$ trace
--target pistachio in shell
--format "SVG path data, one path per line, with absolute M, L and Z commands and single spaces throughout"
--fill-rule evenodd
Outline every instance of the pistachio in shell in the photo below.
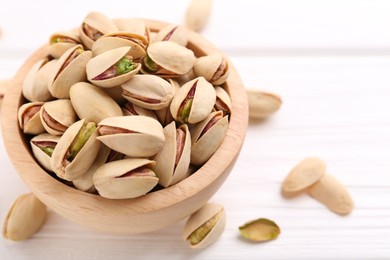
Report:
M 188 42 L 188 38 L 186 30 L 182 26 L 173 24 L 171 24 L 162 28 L 157 34 L 155 38 L 155 42 L 160 41 L 172 41 L 182 46 L 186 46 Z
M 143 19 L 129 18 L 123 18 L 121 19 L 115 19 L 114 22 L 116 25 L 120 33 L 124 33 L 128 34 L 128 36 L 132 41 L 137 42 L 145 49 L 146 49 L 149 44 L 150 38 L 150 30 Z
M 213 203 L 207 203 L 207 204 L 190 216 L 185 225 L 183 235 L 183 239 L 189 242 L 191 248 L 204 248 L 208 246 L 217 240 L 220 236 L 224 230 L 226 222 L 226 215 L 223 206 Z
M 82 176 L 92 165 L 99 151 L 100 143 L 96 138 L 98 133 L 96 125 L 94 122 L 88 122 L 84 119 L 81 119 L 68 128 L 60 139 L 53 153 L 50 161 L 52 170 L 56 173 L 57 176 L 65 180 L 72 181 Z
M 45 130 L 40 119 L 39 114 L 41 108 L 44 103 L 42 102 L 29 102 L 31 103 L 26 103 L 21 106 L 18 111 L 18 120 L 20 128 L 23 130 L 23 133 L 36 135 L 45 132 Z
M 277 239 L 280 233 L 280 229 L 276 223 L 268 219 L 264 218 L 260 218 L 252 221 L 250 221 L 239 227 L 240 234 L 245 238 L 251 241 L 262 242 Z
M 258 90 L 252 89 L 247 90 L 248 101 L 249 113 L 249 117 L 255 119 L 263 119 L 268 117 L 279 110 L 282 104 L 282 99 L 278 95 Z
M 39 115 L 43 126 L 47 132 L 53 135 L 62 135 L 66 130 L 70 126 L 77 120 L 77 116 L 69 99 L 59 99 L 51 101 L 45 103 L 40 111 Z
M 67 50 L 75 46 L 80 43 L 79 33 L 78 30 L 72 30 L 70 31 L 60 32 L 54 33 L 54 34 L 50 36 L 49 43 L 48 53 L 53 57 L 56 59 L 60 58 Z
M 158 179 L 151 168 L 155 165 L 155 162 L 147 159 L 131 158 L 133 159 L 125 159 L 104 164 L 97 170 L 93 177 L 93 181 L 96 188 L 101 196 L 110 199 L 124 199 L 140 197 L 153 189 L 158 184 Z
M 98 86 L 105 88 L 115 87 L 124 83 L 132 77 L 140 70 L 141 66 L 139 63 L 134 63 L 131 56 L 127 56 L 127 53 L 130 49 L 130 47 L 121 47 L 103 53 L 90 59 L 86 65 L 86 71 L 88 80 L 92 83 Z
M 224 83 L 227 79 L 229 75 L 229 69 L 227 61 L 222 54 L 214 54 L 198 58 L 195 63 L 193 69 L 196 76 L 202 76 L 213 85 L 220 85 Z
M 91 121 L 97 123 L 106 118 L 116 116 L 122 116 L 122 112 L 119 106 L 103 89 L 89 83 L 84 82 L 80 82 L 73 85 L 70 90 L 70 100 L 79 118 L 84 118 L 88 121 Z
M 165 139 L 162 126 L 157 120 L 146 116 L 124 116 L 122 117 L 114 117 L 103 119 L 99 124 L 99 131 L 100 135 L 97 139 L 112 149 L 119 152 L 132 157 L 149 157 L 154 155 L 162 149 Z
M 149 110 L 135 105 L 128 101 L 122 107 L 122 111 L 124 116 L 138 116 L 140 115 L 150 117 L 156 120 L 157 120 L 156 114 L 155 114 L 153 110 Z
M 220 87 L 221 86 L 217 86 L 215 87 L 216 95 L 216 101 L 214 107 L 215 110 L 218 111 L 222 111 L 223 113 L 223 115 L 230 115 L 232 110 L 232 105 L 231 100 L 229 95 L 224 88 Z
M 214 87 L 202 77 L 198 77 L 188 82 L 182 86 L 172 100 L 170 107 L 171 114 L 176 120 L 182 123 L 189 123 L 194 124 L 199 122 L 205 119 L 209 115 L 212 110 L 216 100 L 216 93 Z
M 185 26 L 190 29 L 195 31 L 198 32 L 202 30 L 206 27 L 207 24 L 211 14 L 213 0 L 191 0 L 186 12 L 185 17 Z
M 190 162 L 191 140 L 190 133 L 188 129 L 188 126 L 184 124 L 176 128 L 175 122 L 172 122 L 164 128 L 165 142 L 163 147 L 160 151 L 154 158 L 156 165 L 154 169 L 155 173 L 159 179 L 159 184 L 163 186 L 163 187 L 167 187 L 177 183 L 186 177 Z
M 34 157 L 43 168 L 48 171 L 52 171 L 50 163 L 50 159 L 55 148 L 60 138 L 59 136 L 52 135 L 47 133 L 43 133 L 34 137 L 30 140 L 30 143 Z

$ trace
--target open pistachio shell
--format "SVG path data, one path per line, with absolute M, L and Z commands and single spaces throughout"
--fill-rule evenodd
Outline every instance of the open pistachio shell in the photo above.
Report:
M 123 84 L 136 74 L 140 70 L 141 66 L 139 63 L 133 63 L 130 57 L 127 61 L 128 65 L 132 67 L 127 69 L 122 73 L 118 74 L 120 70 L 118 63 L 125 57 L 127 53 L 130 49 L 130 47 L 121 47 L 103 53 L 90 59 L 86 65 L 87 79 L 92 83 L 98 86 L 106 88 L 114 87 Z M 109 76 L 102 76 L 104 72 L 106 74 L 108 70 L 114 70 Z
M 82 120 L 78 121 L 68 128 L 60 139 L 51 157 L 51 166 L 56 175 L 62 179 L 72 181 L 82 176 L 92 165 L 99 151 L 100 143 L 96 138 L 98 133 L 95 123 L 86 123 L 85 119 Z
M 121 85 L 123 89 L 123 97 L 134 104 L 147 109 L 155 110 L 159 110 L 169 106 L 170 101 L 172 100 L 173 94 L 173 90 L 172 85 L 163 79 L 157 76 L 151 75 L 135 75 L 127 82 Z
M 229 95 L 222 87 L 218 86 L 216 88 L 215 86 L 216 96 L 216 101 L 214 107 L 215 110 L 218 111 L 222 111 L 223 113 L 223 115 L 228 115 L 231 113 L 232 107 L 231 100 Z
M 39 115 L 43 126 L 47 132 L 53 135 L 62 135 L 66 130 L 70 126 L 77 120 L 77 116 L 69 99 L 59 99 L 53 101 L 47 102 L 43 105 Z
M 264 218 L 259 219 L 248 222 L 243 225 L 239 227 L 240 234 L 247 239 L 253 241 L 261 242 L 264 241 L 272 240 L 276 239 L 279 235 L 280 233 L 280 229 L 276 223 L 268 219 Z
M 50 163 L 50 159 L 54 149 L 56 146 L 60 137 L 46 133 L 44 133 L 37 136 L 36 136 L 31 139 L 30 143 L 34 157 L 43 168 L 48 171 L 52 171 Z
M 216 100 L 216 93 L 214 87 L 202 77 L 197 78 L 188 82 L 182 86 L 178 92 L 174 97 L 171 102 L 170 109 L 171 113 L 175 120 L 179 121 L 183 123 L 189 123 L 194 124 L 199 122 L 205 119 L 209 115 L 212 110 Z
M 156 120 L 158 120 L 153 110 L 149 110 L 135 105 L 128 101 L 128 102 L 123 105 L 122 107 L 122 111 L 124 116 L 138 116 L 140 115 L 150 117 Z
M 82 45 L 77 45 L 72 48 L 66 51 L 60 58 L 57 62 L 55 68 L 54 68 L 48 81 L 48 87 L 53 97 L 60 98 L 69 98 L 69 90 L 72 85 L 78 82 L 85 81 L 87 78 L 85 69 L 87 62 L 91 59 L 92 55 L 92 51 L 84 51 Z
M 80 37 L 83 43 L 88 49 L 92 49 L 92 46 L 95 41 L 103 35 L 110 33 L 116 32 L 118 30 L 116 26 L 113 21 L 103 14 L 98 12 L 90 12 L 84 19 L 79 31 Z
M 227 79 L 229 75 L 229 71 L 228 64 L 226 60 L 223 55 L 219 54 L 212 54 L 212 55 L 201 57 L 197 59 L 194 65 L 194 71 L 197 76 L 202 76 L 213 85 L 220 85 L 224 83 Z
M 69 31 L 61 32 L 54 33 L 54 34 L 50 36 L 49 43 L 48 54 L 57 59 L 59 58 L 69 49 L 80 43 L 79 33 L 78 30 L 73 30 Z
M 122 19 L 118 19 L 114 20 L 114 22 L 121 33 L 127 33 L 133 40 L 138 42 L 146 49 L 149 43 L 150 34 L 150 30 L 149 29 L 146 25 L 144 20 L 140 19 L 130 18 L 124 18 Z
M 155 38 L 155 42 L 160 41 L 172 41 L 182 46 L 186 46 L 188 42 L 187 32 L 186 31 L 182 26 L 178 25 L 170 24 L 161 29 L 158 33 Z
M 190 247 L 195 248 L 204 248 L 208 246 L 217 240 L 220 236 L 224 230 L 226 223 L 226 215 L 223 206 L 213 203 L 208 203 L 192 215 L 190 217 L 185 225 L 183 235 L 183 239 L 189 241 Z
M 141 196 L 152 190 L 158 183 L 158 179 L 151 169 L 156 162 L 146 159 L 142 159 L 134 158 L 132 159 L 125 159 L 108 163 L 101 166 L 96 172 L 93 178 L 94 185 L 102 197 L 113 199 L 122 199 L 133 198 Z
M 84 82 L 80 82 L 73 85 L 70 90 L 70 99 L 74 109 L 76 112 L 79 118 L 84 118 L 88 121 L 98 123 L 105 118 L 116 116 L 122 116 L 122 111 L 118 104 L 100 88 L 91 84 Z
M 99 124 L 99 128 L 100 136 L 97 138 L 107 146 L 114 150 L 133 157 L 147 157 L 155 155 L 163 146 L 165 139 L 162 126 L 157 120 L 144 116 L 124 116 L 122 117 L 113 117 L 102 120 Z
M 31 102 L 29 103 L 24 104 L 19 108 L 18 113 L 18 120 L 20 128 L 23 130 L 23 133 L 36 135 L 45 132 L 45 130 L 42 124 L 41 120 L 39 116 L 39 113 L 43 104 L 43 102 Z
M 222 111 L 217 111 L 212 113 L 203 121 L 197 124 L 191 131 L 192 142 L 191 155 L 191 163 L 196 165 L 200 165 L 206 162 L 214 153 L 218 148 L 222 142 L 225 136 L 226 132 L 228 128 L 228 116 L 223 116 Z
M 154 158 L 156 165 L 154 169 L 156 174 L 159 179 L 159 184 L 165 187 L 175 184 L 183 179 L 187 174 L 190 162 L 191 140 L 190 134 L 187 125 L 183 124 L 177 129 L 174 121 L 164 128 L 165 143 L 162 149 Z

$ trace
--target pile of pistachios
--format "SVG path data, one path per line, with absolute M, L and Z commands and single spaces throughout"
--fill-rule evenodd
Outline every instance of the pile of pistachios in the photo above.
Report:
M 93 12 L 87 15 L 79 28 L 51 35 L 46 57 L 36 62 L 31 68 L 24 81 L 22 91 L 26 101 L 19 109 L 18 116 L 20 127 L 26 135 L 36 160 L 47 172 L 83 191 L 97 193 L 106 198 L 119 199 L 139 197 L 153 190 L 174 185 L 190 175 L 205 163 L 219 147 L 227 131 L 231 106 L 230 96 L 224 86 L 229 74 L 228 61 L 219 53 L 197 58 L 193 51 L 187 47 L 187 30 L 180 26 L 169 25 L 157 32 L 151 32 L 142 19 L 110 19 L 101 13 Z

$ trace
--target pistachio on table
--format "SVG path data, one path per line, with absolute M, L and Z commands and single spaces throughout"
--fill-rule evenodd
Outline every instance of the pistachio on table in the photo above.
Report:
M 280 109 L 282 102 L 281 98 L 275 94 L 265 92 L 257 90 L 253 90 L 249 89 L 247 92 L 248 99 L 249 115 L 250 118 L 259 119 L 263 119 L 278 111 Z
M 32 138 L 30 142 L 31 147 L 35 158 L 44 169 L 48 171 L 52 172 L 51 164 L 50 163 L 51 157 L 56 146 L 60 138 L 60 136 L 52 135 L 47 133 L 43 133 Z
M 240 234 L 245 238 L 251 241 L 261 242 L 271 240 L 277 239 L 280 233 L 280 229 L 276 223 L 275 222 L 265 218 L 261 218 L 251 221 L 250 221 L 239 227 Z

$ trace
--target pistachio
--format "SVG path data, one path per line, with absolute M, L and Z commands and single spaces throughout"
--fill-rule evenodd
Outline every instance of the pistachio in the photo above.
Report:
M 223 206 L 213 203 L 208 203 L 192 215 L 190 217 L 185 225 L 183 235 L 183 239 L 189 241 L 190 247 L 195 248 L 204 248 L 208 246 L 217 240 L 222 233 L 225 227 L 226 221 L 226 216 Z
M 146 49 L 149 43 L 150 37 L 150 31 L 148 27 L 146 26 L 145 21 L 141 19 L 128 18 L 125 18 L 121 19 L 115 19 L 114 22 L 120 32 L 118 33 L 123 33 L 127 34 L 127 38 L 132 41 L 137 43 L 144 49 Z
M 196 76 L 202 76 L 213 85 L 219 85 L 224 83 L 227 79 L 229 75 L 229 69 L 227 60 L 220 54 L 214 54 L 198 58 L 194 65 L 193 69 Z
M 260 242 L 277 239 L 280 233 L 280 229 L 276 223 L 268 219 L 264 218 L 260 218 L 252 221 L 250 221 L 239 227 L 240 234 L 245 238 L 252 241 Z
M 39 114 L 40 111 L 43 104 L 43 102 L 33 102 L 24 104 L 19 108 L 18 113 L 18 119 L 20 128 L 23 129 L 23 133 L 28 134 L 32 134 L 36 135 L 45 132 L 45 130 L 40 119 Z
M 172 41 L 182 46 L 186 46 L 188 42 L 187 32 L 185 30 L 182 26 L 172 24 L 166 26 L 160 30 L 156 36 L 155 41 L 155 42 L 160 41 Z
M 212 5 L 213 0 L 191 0 L 191 1 L 187 9 L 185 17 L 185 23 L 186 27 L 190 29 L 198 32 L 204 29 L 208 22 L 211 13 Z
M 214 107 L 215 110 L 218 111 L 222 111 L 223 113 L 223 115 L 230 115 L 232 108 L 231 100 L 229 95 L 222 87 L 218 86 L 216 88 L 215 86 L 216 96 L 216 101 Z
M 16 241 L 24 240 L 29 238 L 35 234 L 41 228 L 45 221 L 47 213 L 46 206 L 40 201 L 31 193 L 30 193 L 19 196 L 16 200 L 9 211 L 5 218 L 3 225 L 2 234 L 4 238 Z
M 158 179 L 151 168 L 155 165 L 155 162 L 150 160 L 132 158 L 134 159 L 127 159 L 111 162 L 103 165 L 98 169 L 93 177 L 94 184 L 99 193 L 103 197 L 113 199 L 123 199 L 139 197 L 152 190 L 158 183 Z
M 71 30 L 73 31 L 59 32 L 54 34 L 50 36 L 49 43 L 48 54 L 57 59 L 59 58 L 69 49 L 80 43 L 80 41 L 79 34 L 77 30 Z
M 130 115 L 136 116 L 140 115 L 150 117 L 156 120 L 157 120 L 156 113 L 155 115 L 154 111 L 143 108 L 135 105 L 130 102 L 126 102 L 122 107 L 122 109 L 123 115 L 128 116 L 132 116 Z
M 70 126 L 77 120 L 77 116 L 69 99 L 59 99 L 57 100 L 51 101 L 44 104 L 41 109 L 39 115 L 44 128 L 49 133 L 53 135 L 62 135 L 66 130 Z
M 249 113 L 249 117 L 251 118 L 258 119 L 262 119 L 267 117 L 279 110 L 282 103 L 282 101 L 280 97 L 274 94 L 269 93 L 257 90 L 247 90 L 248 99 Z
M 46 133 L 44 133 L 39 135 L 32 138 L 30 142 L 31 147 L 35 158 L 44 169 L 48 171 L 52 171 L 50 163 L 50 159 L 55 148 L 60 138 L 61 137 L 53 135 Z

